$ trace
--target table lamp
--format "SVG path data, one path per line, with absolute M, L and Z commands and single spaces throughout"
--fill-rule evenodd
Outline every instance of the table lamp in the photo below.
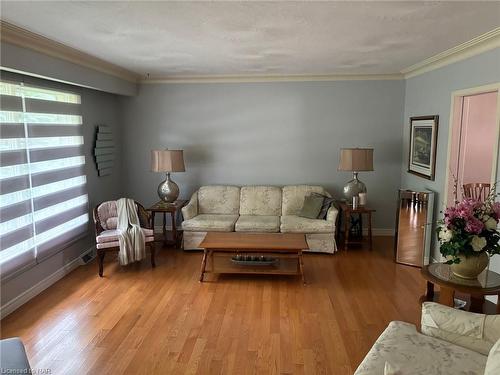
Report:
M 344 195 L 348 202 L 352 202 L 352 197 L 357 196 L 361 193 L 366 193 L 366 187 L 364 183 L 358 179 L 358 172 L 363 171 L 373 171 L 373 148 L 341 148 L 340 159 L 338 170 L 341 171 L 351 171 L 353 174 L 353 179 L 351 180 L 344 186 L 343 191 Z
M 166 172 L 166 180 L 160 183 L 157 190 L 158 194 L 162 202 L 171 203 L 175 202 L 179 195 L 179 187 L 170 177 L 170 172 L 185 172 L 185 167 L 183 157 L 183 150 L 170 150 L 151 150 L 151 170 L 154 172 Z

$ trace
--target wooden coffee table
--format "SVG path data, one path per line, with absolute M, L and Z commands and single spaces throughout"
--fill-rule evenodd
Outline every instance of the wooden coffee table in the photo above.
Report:
M 304 268 L 302 254 L 302 249 L 309 249 L 304 234 L 294 233 L 265 233 L 261 234 L 255 233 L 221 232 L 208 232 L 199 246 L 205 250 L 201 266 L 200 283 L 204 280 L 204 275 L 209 272 L 216 273 L 255 274 L 300 275 L 305 285 Z M 233 257 L 237 255 L 249 254 L 260 256 L 271 257 L 276 260 L 275 264 L 269 265 L 256 265 L 254 261 L 252 265 L 235 264 Z M 208 258 L 211 262 L 211 271 L 206 270 Z

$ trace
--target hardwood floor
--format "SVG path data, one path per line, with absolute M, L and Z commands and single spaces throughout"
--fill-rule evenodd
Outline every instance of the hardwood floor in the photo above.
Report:
M 137 266 L 119 267 L 112 256 L 108 256 L 102 279 L 97 276 L 97 266 L 95 262 L 77 269 L 2 321 L 1 337 L 20 336 L 25 344 L 33 369 L 51 369 L 51 374 L 335 374 L 351 374 L 391 319 L 417 323 L 420 318 L 418 299 L 426 287 L 416 268 L 395 264 L 392 259 L 393 249 L 392 238 L 374 238 L 374 251 L 355 249 L 339 252 L 336 256 L 305 254 L 304 261 L 308 285 L 303 286 L 299 277 L 228 275 L 218 276 L 208 275 L 205 283 L 198 282 L 202 252 L 189 253 L 170 249 L 157 250 L 157 269 L 151 269 L 148 260 Z

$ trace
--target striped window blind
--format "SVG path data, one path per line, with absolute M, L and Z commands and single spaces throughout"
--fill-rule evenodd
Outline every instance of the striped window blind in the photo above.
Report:
M 88 200 L 84 170 L 85 160 L 83 149 L 82 118 L 80 111 L 80 98 L 77 94 L 2 80 L 0 84 L 0 268 L 3 277 L 36 263 L 60 250 L 70 242 L 86 234 L 88 227 Z

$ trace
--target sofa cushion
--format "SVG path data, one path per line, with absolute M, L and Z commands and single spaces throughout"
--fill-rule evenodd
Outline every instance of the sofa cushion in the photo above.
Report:
M 120 232 L 120 230 L 115 229 L 113 230 L 106 230 L 100 233 L 100 235 L 96 237 L 96 242 L 99 243 L 118 241 L 118 236 Z M 153 229 L 141 228 L 142 231 L 145 237 L 153 236 L 154 234 Z
M 486 315 L 459 310 L 433 302 L 425 302 L 422 307 L 421 330 L 425 335 L 435 337 L 467 348 L 478 352 L 487 356 L 491 348 L 500 337 L 500 315 Z
M 117 228 L 118 217 L 116 201 L 107 201 L 100 204 L 97 208 L 97 214 L 99 222 L 101 226 L 104 230 L 112 230 Z M 143 223 L 142 219 L 139 214 L 139 220 Z M 137 203 L 136 206 L 137 209 Z
M 238 219 L 235 225 L 235 231 L 240 232 L 279 232 L 280 228 L 280 221 L 279 216 L 259 215 L 241 215 Z
M 235 224 L 238 218 L 238 215 L 221 215 L 205 214 L 201 214 L 189 220 L 183 221 L 182 226 L 183 230 L 190 231 L 209 231 L 230 232 L 234 231 Z
M 198 191 L 198 214 L 217 214 L 230 215 L 239 213 L 240 193 L 240 188 L 236 186 L 202 186 Z
M 97 243 L 96 246 L 97 249 L 102 249 L 115 247 L 119 247 L 119 241 L 117 240 L 116 241 Z M 154 236 L 149 236 L 145 237 L 145 243 L 153 242 L 154 240 Z
M 282 192 L 282 215 L 298 215 L 303 205 L 305 197 L 313 192 L 329 196 L 322 186 L 308 185 L 291 185 L 283 187 Z
M 116 229 L 116 225 L 114 228 L 108 228 L 107 223 L 108 219 L 115 217 L 117 217 L 117 210 L 116 201 L 107 201 L 100 204 L 97 209 L 97 214 L 100 224 L 101 225 L 103 229 Z
M 383 374 L 386 362 L 390 363 L 393 368 L 401 369 L 403 374 L 405 369 L 411 369 L 411 374 L 417 375 L 442 374 L 483 374 L 487 357 L 474 351 L 456 345 L 418 333 L 415 326 L 408 323 L 393 321 L 380 336 L 357 369 L 354 375 L 364 375 Z
M 288 232 L 293 233 L 329 233 L 334 232 L 335 229 L 334 222 L 325 220 L 313 219 L 305 218 L 293 215 L 287 215 L 281 217 L 281 223 L 280 230 L 284 233 Z
M 281 203 L 282 197 L 281 188 L 273 186 L 246 186 L 241 187 L 240 200 L 240 215 L 272 215 L 277 216 L 281 215 Z

